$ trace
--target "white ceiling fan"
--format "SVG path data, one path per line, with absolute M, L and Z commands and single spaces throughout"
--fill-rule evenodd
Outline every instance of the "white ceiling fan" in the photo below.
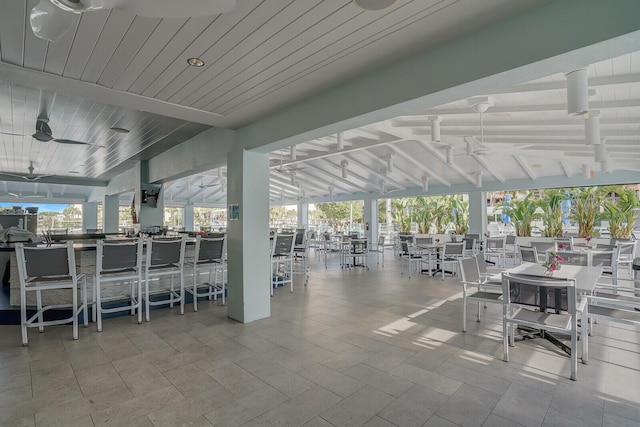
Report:
M 204 184 L 204 179 L 205 178 L 201 177 L 200 184 L 195 186 L 201 189 L 216 187 L 223 185 L 220 183 L 218 183 Z
M 41 142 L 47 142 L 52 141 L 63 144 L 80 145 L 92 145 L 88 142 L 80 141 L 61 138 L 54 138 L 50 127 L 48 124 L 50 119 L 45 115 L 40 114 L 36 121 L 36 129 L 35 133 L 30 135 L 35 139 Z M 0 134 L 12 136 L 26 136 L 28 135 L 0 132 Z
M 20 178 L 30 182 L 34 182 L 39 180 L 45 178 L 53 176 L 54 175 L 42 174 L 34 174 L 35 167 L 31 161 L 28 168 L 29 173 L 24 175 L 9 173 L 0 172 L 0 175 L 8 176 L 16 178 Z
M 235 6 L 236 0 L 192 0 L 186 1 L 164 0 L 42 0 L 30 12 L 30 23 L 33 33 L 38 37 L 53 42 L 59 39 L 68 29 L 74 25 L 79 14 L 106 9 L 117 9 L 129 12 L 140 16 L 154 18 L 186 18 L 190 17 L 215 15 L 231 11 Z
M 46 196 L 42 195 L 24 195 L 22 194 L 22 190 L 20 190 L 19 193 L 7 192 L 8 195 L 18 199 L 38 198 L 42 198 Z

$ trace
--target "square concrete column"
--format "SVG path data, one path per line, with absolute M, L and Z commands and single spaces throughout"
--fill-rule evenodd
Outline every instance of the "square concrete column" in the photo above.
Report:
M 99 228 L 97 224 L 97 210 L 98 204 L 95 202 L 87 202 L 83 203 L 82 212 L 82 228 L 85 233 L 89 229 L 95 229 Z
M 233 149 L 228 155 L 228 191 L 227 200 L 229 207 L 227 222 L 228 284 L 228 317 L 246 323 L 270 316 L 270 294 L 271 270 L 269 252 L 269 183 L 268 154 L 247 151 L 239 147 Z
M 308 203 L 303 203 L 299 202 L 297 205 L 297 227 L 299 228 L 303 228 L 308 229 L 308 207 L 309 207 Z
M 469 232 L 475 234 L 479 234 L 483 236 L 487 229 L 487 213 L 486 192 L 482 191 L 473 191 L 469 193 L 469 215 L 470 223 Z
M 370 244 L 377 244 L 378 228 L 378 199 L 364 199 L 364 208 L 363 212 L 364 228 L 365 238 L 367 238 Z M 368 225 L 368 231 L 367 228 L 367 223 Z
M 195 231 L 194 228 L 194 205 L 189 203 L 184 206 L 183 215 L 183 222 L 184 230 L 187 231 Z
M 104 233 L 118 233 L 119 229 L 119 197 L 116 193 L 116 195 L 107 195 L 104 197 L 103 208 L 103 222 L 102 227 Z

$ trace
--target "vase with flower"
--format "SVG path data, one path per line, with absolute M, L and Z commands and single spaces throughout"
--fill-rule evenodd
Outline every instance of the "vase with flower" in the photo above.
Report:
M 556 271 L 561 269 L 561 263 L 565 260 L 555 252 L 551 251 L 548 258 L 547 262 L 542 265 L 546 268 L 545 273 L 547 275 L 552 275 Z

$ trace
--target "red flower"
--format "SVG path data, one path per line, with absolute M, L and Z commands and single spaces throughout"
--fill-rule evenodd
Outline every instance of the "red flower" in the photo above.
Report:
M 556 264 L 555 263 L 551 263 L 550 265 L 550 269 L 551 271 L 555 271 L 557 268 Z
M 557 243 L 559 244 L 557 246 L 559 250 L 563 249 L 564 247 L 565 246 L 561 243 Z
M 564 259 L 562 257 L 558 256 L 556 257 L 556 261 L 560 263 L 564 261 Z

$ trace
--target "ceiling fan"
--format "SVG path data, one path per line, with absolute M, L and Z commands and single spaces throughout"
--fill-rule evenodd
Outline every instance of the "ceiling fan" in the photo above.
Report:
M 46 196 L 42 195 L 22 195 L 22 190 L 20 190 L 18 194 L 11 192 L 7 192 L 8 195 L 18 199 L 37 198 L 42 198 Z
M 235 6 L 237 0 L 194 0 L 186 1 L 164 0 L 41 0 L 30 12 L 30 23 L 33 33 L 38 37 L 53 42 L 57 40 L 71 27 L 75 24 L 79 14 L 106 9 L 117 9 L 129 12 L 140 16 L 154 18 L 186 18 L 190 17 L 215 15 L 231 11 Z
M 81 141 L 67 139 L 55 138 L 53 137 L 51 128 L 48 124 L 49 120 L 47 116 L 42 115 L 37 118 L 36 123 L 36 129 L 35 133 L 30 135 L 35 139 L 41 142 L 47 142 L 52 141 L 63 144 L 82 145 L 91 145 L 90 143 Z M 26 136 L 28 135 L 0 132 L 0 134 L 14 136 Z
M 54 175 L 36 174 L 33 173 L 35 169 L 33 165 L 33 162 L 30 162 L 28 169 L 29 173 L 25 175 L 14 174 L 10 173 L 4 173 L 0 172 L 0 175 L 11 176 L 11 177 L 20 178 L 30 182 L 34 182 L 47 177 L 53 176 Z
M 204 184 L 204 180 L 202 177 L 199 185 L 196 185 L 197 187 L 201 189 L 210 188 L 215 187 L 223 185 L 220 183 Z

